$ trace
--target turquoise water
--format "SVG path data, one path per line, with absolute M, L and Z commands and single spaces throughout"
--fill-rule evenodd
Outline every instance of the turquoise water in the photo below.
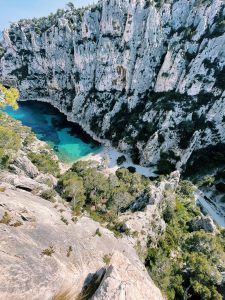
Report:
M 31 101 L 24 102 L 20 102 L 18 111 L 8 107 L 3 110 L 16 119 L 21 121 L 23 125 L 29 126 L 40 140 L 44 141 L 52 147 L 60 159 L 65 162 L 72 162 L 91 153 L 99 152 L 101 146 L 92 140 L 89 135 L 85 133 L 79 125 L 67 121 L 65 116 L 56 109 L 46 103 L 42 103 Z

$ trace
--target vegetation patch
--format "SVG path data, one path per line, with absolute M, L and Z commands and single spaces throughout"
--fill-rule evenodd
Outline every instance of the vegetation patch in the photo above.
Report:
M 79 161 L 74 164 L 71 169 L 64 174 L 59 179 L 57 189 L 60 194 L 66 201 L 70 203 L 76 214 L 86 210 L 93 219 L 101 223 L 106 223 L 106 225 L 118 235 L 121 233 L 122 227 L 118 225 L 118 215 L 122 212 L 129 208 L 129 206 L 147 187 L 150 181 L 143 176 L 136 173 L 132 173 L 128 170 L 124 168 L 118 169 L 115 175 L 111 175 L 108 177 L 98 171 L 92 162 L 85 162 Z
M 67 225 L 69 225 L 69 223 L 67 219 L 63 216 L 61 216 L 61 221 Z
M 172 150 L 171 150 L 166 153 L 167 152 L 163 152 L 160 154 L 160 158 L 158 162 L 157 163 L 157 173 L 160 174 L 169 174 L 174 171 L 175 171 L 176 166 L 176 162 L 177 162 L 179 158 L 176 156 Z
M 58 161 L 53 159 L 51 155 L 48 153 L 38 153 L 30 152 L 28 153 L 28 157 L 32 162 L 33 164 L 37 166 L 37 167 L 40 172 L 47 173 L 51 174 L 55 176 L 58 176 L 60 171 L 59 167 L 59 163 Z
M 10 225 L 8 224 L 10 223 L 12 218 L 11 217 L 9 213 L 7 212 L 5 212 L 1 220 L 0 219 L 0 224 Z
M 200 214 L 200 210 L 195 204 L 193 196 L 193 188 L 191 184 L 186 181 L 181 183 L 177 190 L 177 194 L 174 206 L 170 206 L 170 209 L 164 212 L 164 219 L 167 224 L 166 230 L 158 241 L 156 245 L 149 246 L 145 264 L 153 279 L 167 296 L 167 299 L 183 299 L 184 295 L 189 299 L 223 299 L 218 290 L 218 286 L 222 281 L 221 273 L 225 260 L 225 252 L 224 231 L 215 235 L 202 230 L 192 231 L 189 225 L 191 220 Z
M 4 126 L 0 126 L 0 168 L 4 168 L 8 166 L 10 162 L 15 156 L 17 152 L 20 148 L 21 147 L 21 143 L 20 136 L 10 128 L 8 128 Z
M 1 186 L 0 187 L 0 193 L 1 193 L 5 192 L 6 188 L 7 187 Z
M 104 264 L 109 265 L 111 260 L 112 254 L 106 254 L 103 256 L 103 260 Z
M 191 176 L 203 174 L 208 170 L 212 170 L 216 168 L 220 167 L 225 164 L 225 145 L 223 144 L 218 144 L 215 146 L 209 146 L 203 149 L 193 152 L 189 160 L 188 160 L 184 174 L 184 176 Z
M 102 235 L 99 228 L 97 228 L 95 234 L 96 235 L 100 237 L 102 236 Z
M 46 200 L 50 201 L 51 202 L 55 202 L 55 198 L 57 194 L 55 190 L 51 189 L 49 189 L 44 191 L 43 191 L 41 195 L 41 197 L 45 199 Z
M 73 250 L 72 246 L 69 246 L 67 250 L 67 257 L 71 257 L 70 256 Z
M 48 256 L 51 257 L 55 252 L 54 248 L 51 244 L 50 246 L 42 251 L 42 255 Z
M 118 157 L 117 162 L 118 165 L 122 165 L 125 161 L 126 163 L 126 158 L 123 154 L 122 156 Z

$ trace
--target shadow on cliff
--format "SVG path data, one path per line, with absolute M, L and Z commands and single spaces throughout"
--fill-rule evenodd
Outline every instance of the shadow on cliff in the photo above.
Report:
M 78 295 L 76 289 L 72 288 L 61 288 L 59 292 L 51 299 L 54 300 L 87 300 L 91 298 L 95 293 L 99 287 L 101 283 L 106 272 L 106 268 L 101 268 L 95 273 L 89 273 L 84 282 L 81 292 Z

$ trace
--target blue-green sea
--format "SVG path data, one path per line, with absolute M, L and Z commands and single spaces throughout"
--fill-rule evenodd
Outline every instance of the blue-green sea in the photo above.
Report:
M 49 105 L 50 104 L 31 101 L 19 102 L 19 110 L 14 110 L 8 106 L 3 110 L 16 119 L 21 121 L 23 125 L 29 126 L 39 139 L 46 142 L 48 144 L 53 148 L 55 152 L 62 161 L 67 163 L 75 161 L 91 153 L 94 153 L 99 151 L 101 147 L 98 143 L 94 142 L 92 138 L 82 130 L 82 128 L 78 125 L 67 121 L 66 117 L 56 109 Z

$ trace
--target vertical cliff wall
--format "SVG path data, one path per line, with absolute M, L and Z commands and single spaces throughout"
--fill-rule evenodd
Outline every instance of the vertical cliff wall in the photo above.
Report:
M 22 99 L 30 99 L 49 102 L 67 115 L 69 119 L 79 123 L 88 131 L 93 132 L 97 137 L 111 141 L 114 146 L 131 153 L 134 160 L 146 165 L 169 159 L 169 167 L 180 167 L 186 164 L 192 154 L 201 149 L 224 144 L 225 138 L 225 104 L 224 99 L 225 77 L 225 10 L 223 1 L 219 0 L 210 1 L 204 0 L 154 1 L 140 0 L 106 0 L 86 9 L 60 11 L 46 18 L 19 21 L 4 32 L 4 44 L 5 52 L 1 58 L 2 80 L 16 80 Z

